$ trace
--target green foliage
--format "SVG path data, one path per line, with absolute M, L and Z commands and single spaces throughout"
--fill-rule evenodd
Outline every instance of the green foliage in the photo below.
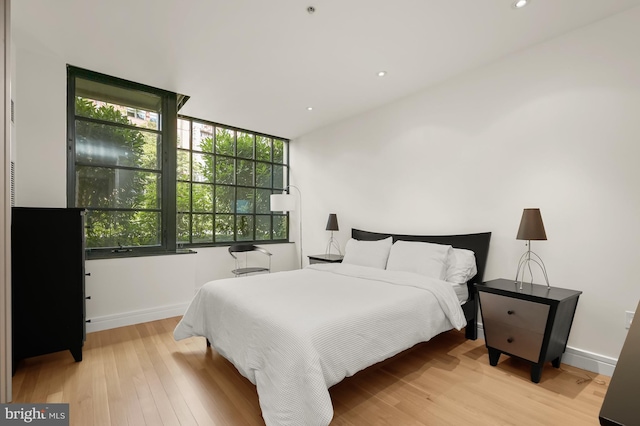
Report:
M 283 239 L 287 237 L 287 221 L 284 215 L 270 215 L 269 202 L 272 187 L 278 188 L 284 186 L 285 166 L 271 164 L 272 162 L 284 164 L 286 146 L 284 141 L 216 126 L 214 137 L 205 137 L 214 127 L 203 124 L 198 128 L 203 137 L 197 140 L 193 153 L 186 142 L 178 145 L 176 174 L 177 244 L 224 242 L 258 240 Z M 76 148 L 77 158 L 76 173 L 76 206 L 88 208 L 87 246 L 91 248 L 158 245 L 161 241 L 162 224 L 161 207 L 161 162 L 162 142 L 158 133 L 119 125 L 131 125 L 125 110 L 108 104 L 99 106 L 92 100 L 76 97 L 76 112 L 78 116 L 99 119 L 101 123 L 76 119 Z M 182 138 L 189 135 L 189 129 L 183 129 Z
M 186 213 L 178 218 L 178 239 L 183 242 L 188 242 L 190 228 L 192 231 L 192 243 L 212 242 L 212 232 L 214 242 L 253 240 L 254 236 L 258 240 L 272 240 L 272 220 L 269 205 L 272 183 L 272 148 L 276 147 L 276 157 L 283 158 L 284 142 L 279 140 L 275 145 L 271 138 L 246 133 L 220 127 L 215 127 L 214 137 L 198 138 L 192 156 L 192 175 L 189 179 L 189 154 L 186 150 L 178 153 L 178 177 L 186 181 L 192 180 L 193 184 L 186 182 L 179 182 L 177 187 L 178 201 L 178 211 Z M 286 222 L 279 218 L 275 222 L 278 227 L 277 234 L 286 239 Z M 209 131 L 204 125 L 194 122 L 193 128 L 198 132 Z M 282 173 L 283 167 L 279 165 L 276 171 Z
M 161 213 L 147 210 L 160 208 L 160 173 L 153 171 L 123 169 L 119 167 L 158 170 L 158 154 L 161 142 L 155 133 L 80 120 L 76 120 L 76 160 L 88 165 L 76 165 L 76 206 L 88 209 L 87 247 L 92 248 L 126 246 L 155 245 L 160 244 Z M 103 105 L 98 107 L 92 100 L 76 97 L 76 115 L 97 119 L 118 124 L 130 124 L 129 119 L 112 105 Z

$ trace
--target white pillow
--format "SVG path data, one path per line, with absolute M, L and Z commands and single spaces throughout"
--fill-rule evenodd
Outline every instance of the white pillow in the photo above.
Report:
M 385 269 L 390 250 L 393 243 L 392 236 L 385 239 L 374 241 L 365 241 L 349 239 L 345 247 L 345 254 L 342 263 L 371 267 L 381 269 Z
M 444 280 L 453 283 L 462 284 L 467 282 L 474 277 L 477 273 L 476 259 L 473 251 L 464 249 L 453 248 L 452 252 L 449 259 L 449 263 Z
M 409 241 L 396 241 L 391 248 L 387 265 L 388 270 L 402 271 L 411 272 L 441 280 L 445 278 L 448 258 L 453 246 L 423 242 Z

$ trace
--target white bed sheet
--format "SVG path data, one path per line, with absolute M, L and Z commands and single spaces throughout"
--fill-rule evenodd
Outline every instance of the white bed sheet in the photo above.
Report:
M 468 299 L 469 295 L 468 285 L 466 283 L 460 284 L 454 283 L 450 283 L 461 305 L 465 303 Z
M 316 264 L 300 270 L 213 281 L 206 284 L 199 290 L 174 332 L 174 338 L 178 340 L 193 336 L 206 336 L 216 350 L 234 364 L 240 373 L 256 385 L 263 417 L 267 425 L 329 425 L 333 412 L 328 388 L 348 376 L 452 328 L 461 329 L 466 323 L 459 301 L 450 283 L 410 273 L 389 271 L 346 264 Z

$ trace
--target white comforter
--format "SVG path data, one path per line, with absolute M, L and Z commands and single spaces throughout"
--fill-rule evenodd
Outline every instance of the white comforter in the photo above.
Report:
M 464 328 L 466 320 L 451 284 L 410 273 L 395 272 L 343 264 L 316 264 L 300 270 L 213 281 L 206 284 L 199 290 L 174 332 L 174 338 L 178 340 L 193 336 L 206 336 L 216 350 L 234 364 L 240 373 L 256 385 L 263 417 L 267 425 L 329 425 L 333 412 L 328 388 L 344 378 L 447 330 Z

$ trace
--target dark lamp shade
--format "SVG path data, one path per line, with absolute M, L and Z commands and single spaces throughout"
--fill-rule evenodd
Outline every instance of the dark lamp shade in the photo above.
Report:
M 328 220 L 326 227 L 327 232 L 328 231 L 338 231 L 339 229 L 338 225 L 337 216 L 336 214 L 330 214 Z
M 524 209 L 516 239 L 521 240 L 547 240 L 547 238 L 543 222 L 539 208 L 527 208 L 529 209 Z

